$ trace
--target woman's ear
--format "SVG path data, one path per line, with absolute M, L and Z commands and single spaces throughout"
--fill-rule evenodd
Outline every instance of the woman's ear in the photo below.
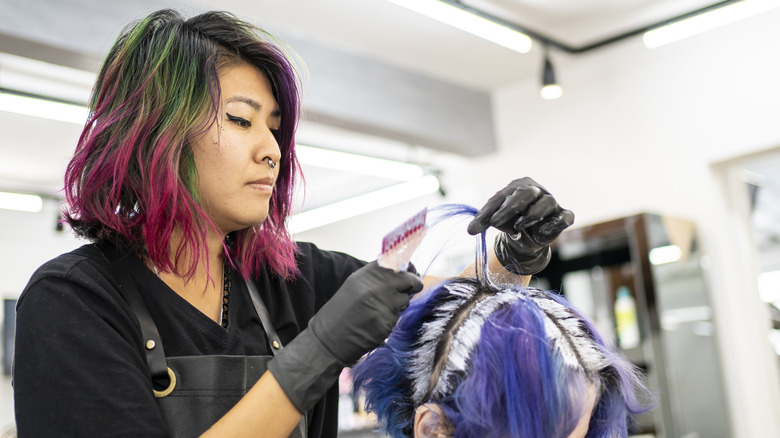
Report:
M 427 403 L 418 407 L 415 412 L 414 425 L 414 438 L 446 438 L 451 436 L 451 432 L 449 424 L 440 407 L 434 403 Z

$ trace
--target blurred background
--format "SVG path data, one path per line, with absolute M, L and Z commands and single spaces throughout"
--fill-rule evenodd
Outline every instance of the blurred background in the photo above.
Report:
M 281 39 L 299 59 L 304 77 L 304 111 L 297 138 L 307 186 L 297 194 L 296 213 L 289 225 L 296 238 L 367 259 L 376 258 L 384 234 L 424 207 L 453 202 L 479 206 L 512 179 L 528 175 L 543 184 L 563 206 L 576 212 L 576 224 L 556 243 L 552 264 L 535 279 L 538 285 L 558 290 L 583 309 L 645 374 L 660 403 L 631 430 L 637 437 L 780 437 L 780 153 L 780 0 L 643 0 L 202 0 L 196 1 L 0 0 L 0 293 L 5 301 L 3 317 L 4 377 L 0 383 L 0 430 L 13 431 L 13 403 L 9 372 L 13 339 L 13 305 L 33 271 L 45 261 L 84 243 L 58 224 L 63 170 L 86 118 L 85 105 L 102 58 L 124 25 L 164 6 L 190 14 L 221 8 L 260 25 Z M 370 422 L 343 394 L 343 436 L 370 436 Z M 454 274 L 474 253 L 459 243 L 448 246 L 431 270 Z M 435 239 L 469 241 L 462 225 Z M 483 32 L 479 36 L 461 28 L 476 19 Z M 427 268 L 432 262 L 424 250 L 416 263 Z M 505 34 L 510 40 L 497 42 L 482 37 Z

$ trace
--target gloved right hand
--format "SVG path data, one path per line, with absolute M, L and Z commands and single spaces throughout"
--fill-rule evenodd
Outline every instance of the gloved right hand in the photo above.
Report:
M 341 287 L 309 322 L 309 326 L 269 362 L 268 368 L 296 408 L 303 413 L 312 408 L 337 378 L 342 368 L 355 362 L 364 354 L 382 343 L 394 326 L 402 309 L 408 306 L 410 295 L 420 291 L 423 286 L 419 277 L 409 272 L 396 272 L 379 266 L 376 262 L 372 262 L 350 275 Z
M 550 245 L 562 232 L 574 222 L 574 214 L 569 210 L 562 208 L 548 191 L 533 179 L 527 177 L 513 180 L 504 188 L 491 197 L 470 223 L 467 230 L 471 234 L 477 234 L 492 226 L 503 232 L 494 241 L 495 253 L 500 263 L 509 271 L 519 275 L 535 275 L 545 268 L 550 260 L 551 254 Z

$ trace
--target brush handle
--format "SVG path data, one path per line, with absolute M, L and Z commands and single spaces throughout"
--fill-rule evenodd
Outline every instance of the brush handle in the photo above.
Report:
M 421 242 L 427 230 L 426 224 L 427 208 L 426 207 L 384 236 L 382 243 L 382 249 L 377 258 L 378 264 L 383 267 L 398 272 L 406 270 L 413 254 Z

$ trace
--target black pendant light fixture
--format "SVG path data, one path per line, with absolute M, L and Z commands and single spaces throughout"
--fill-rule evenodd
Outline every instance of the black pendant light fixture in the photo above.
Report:
M 549 57 L 549 50 L 547 45 L 544 45 L 544 59 L 542 75 L 542 81 L 541 96 L 545 99 L 551 100 L 559 98 L 563 95 L 563 90 L 556 80 L 554 68 Z

